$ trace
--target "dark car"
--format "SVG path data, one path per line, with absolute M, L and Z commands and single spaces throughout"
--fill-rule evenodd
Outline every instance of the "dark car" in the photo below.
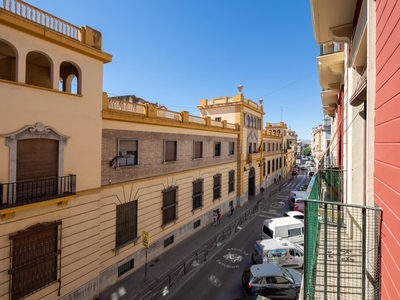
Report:
M 292 175 L 298 175 L 298 170 L 297 169 L 293 169 L 292 171 Z
M 302 274 L 296 270 L 288 268 L 284 268 L 277 265 L 267 263 L 269 264 L 257 264 L 245 269 L 242 275 L 242 286 L 245 294 L 249 296 L 254 295 L 260 295 L 265 296 L 271 299 L 299 299 L 299 297 L 302 279 Z

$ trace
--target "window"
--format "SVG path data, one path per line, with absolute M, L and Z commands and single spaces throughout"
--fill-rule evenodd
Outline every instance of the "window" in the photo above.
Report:
M 213 200 L 215 200 L 221 197 L 221 174 L 218 174 L 213 177 L 214 181 L 213 186 Z
M 202 202 L 203 198 L 203 181 L 204 180 L 200 179 L 193 182 L 193 193 L 192 197 L 193 201 L 193 210 L 194 210 L 203 206 Z
M 272 161 L 268 160 L 268 167 L 267 174 L 270 174 L 271 170 L 271 162 Z
M 302 228 L 296 228 L 292 229 L 288 229 L 288 237 L 298 236 L 302 234 Z
M 177 141 L 165 141 L 164 146 L 164 161 L 167 162 L 177 161 Z
M 235 143 L 233 142 L 229 142 L 229 155 L 234 155 L 235 151 Z
M 230 171 L 229 172 L 229 180 L 228 184 L 229 184 L 228 192 L 230 193 L 234 191 L 235 189 L 235 172 L 236 171 L 232 170 Z
M 221 121 L 221 117 L 215 117 L 215 121 Z
M 165 248 L 170 245 L 174 243 L 174 235 L 171 236 L 164 240 L 164 248 Z
M 117 205 L 116 210 L 116 237 L 115 244 L 116 248 L 120 247 L 134 240 L 137 236 L 137 200 L 135 201 L 131 201 L 123 204 Z
M 271 146 L 269 142 L 268 144 L 268 152 L 272 151 L 271 150 L 271 147 L 269 146 Z
M 262 173 L 264 177 L 266 174 L 265 175 L 266 171 L 265 173 L 266 169 L 265 164 L 265 159 L 262 164 Z
M 277 157 L 276 159 L 276 170 L 278 170 L 278 161 L 279 161 Z
M 275 159 L 272 159 L 272 172 L 276 171 L 275 170 Z
M 59 257 L 61 253 L 60 241 L 61 233 L 61 222 L 46 223 L 39 224 L 23 231 L 9 236 L 11 243 L 11 269 L 9 273 L 11 277 L 11 295 L 10 299 L 21 299 L 41 289 L 58 280 L 58 269 Z M 33 276 L 33 274 L 40 274 L 40 276 Z
M 201 141 L 195 141 L 194 144 L 194 159 L 204 158 L 203 157 L 203 142 Z
M 275 151 L 275 143 L 272 143 L 272 151 Z
M 128 155 L 133 157 L 126 158 L 122 158 L 118 159 L 118 166 L 120 167 L 133 165 L 137 165 L 138 163 L 138 141 L 136 140 L 127 140 L 119 139 L 118 142 L 118 155 L 123 156 Z
M 252 143 L 249 143 L 248 148 L 248 153 L 251 154 L 252 152 Z
M 201 220 L 198 220 L 194 222 L 193 225 L 193 229 L 195 229 L 201 225 Z
M 282 168 L 282 158 L 279 158 L 279 168 Z
M 174 221 L 176 218 L 176 205 L 177 207 L 176 195 L 177 187 L 172 187 L 174 188 L 167 189 L 163 191 L 163 205 L 162 209 L 163 213 L 163 223 L 161 224 L 165 225 L 169 223 Z
M 262 148 L 263 152 L 265 152 L 266 146 L 265 148 L 265 144 L 264 142 Z
M 215 142 L 214 147 L 214 156 L 221 156 L 221 142 Z
M 256 153 L 257 152 L 257 148 L 256 143 L 253 143 L 253 153 Z
M 282 143 L 280 143 L 279 146 L 279 150 L 282 150 Z
M 118 277 L 119 277 L 126 273 L 134 268 L 134 259 L 132 259 L 123 264 L 118 267 Z

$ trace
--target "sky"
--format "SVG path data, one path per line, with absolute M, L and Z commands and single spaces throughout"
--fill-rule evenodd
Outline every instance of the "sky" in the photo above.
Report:
M 238 93 L 237 86 L 242 84 L 244 97 L 258 103 L 259 98 L 264 100 L 264 123 L 284 122 L 303 140 L 310 140 L 311 130 L 322 123 L 323 117 L 316 57 L 319 55 L 319 47 L 314 39 L 309 0 L 272 1 L 268 0 L 115 0 L 111 1 L 95 0 L 25 0 L 30 4 L 78 27 L 86 25 L 102 32 L 102 50 L 113 56 L 112 62 L 104 65 L 103 90 L 110 97 L 128 95 L 134 95 L 150 102 L 165 106 L 172 111 L 188 111 L 190 115 L 199 116 L 198 106 L 201 100 L 224 96 L 232 96 Z

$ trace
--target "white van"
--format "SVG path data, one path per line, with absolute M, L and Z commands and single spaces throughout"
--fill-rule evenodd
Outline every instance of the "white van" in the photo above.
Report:
M 268 219 L 264 221 L 262 231 L 262 239 L 274 239 L 279 237 L 290 240 L 293 243 L 304 244 L 304 223 L 294 218 L 281 217 L 279 218 Z
M 303 198 L 307 192 L 308 191 L 290 191 L 289 198 L 289 204 L 291 208 L 293 208 L 297 199 L 303 200 Z
M 252 259 L 255 264 L 270 263 L 274 263 L 279 265 L 283 267 L 298 268 L 302 268 L 304 261 L 304 250 L 302 246 L 293 243 L 285 239 L 278 238 L 272 239 L 260 240 L 256 241 L 253 250 Z

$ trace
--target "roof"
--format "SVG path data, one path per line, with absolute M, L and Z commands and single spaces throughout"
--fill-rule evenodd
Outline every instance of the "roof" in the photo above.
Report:
M 266 219 L 268 220 L 264 220 L 270 224 L 274 224 L 275 227 L 281 225 L 294 224 L 298 224 L 305 225 L 299 220 L 294 218 L 282 217 L 278 217 L 280 218 Z
M 255 264 L 257 265 L 252 265 L 250 269 L 253 276 L 257 277 L 268 276 L 273 276 L 282 275 L 282 272 L 278 265 L 274 264 Z
M 280 238 L 277 238 L 273 239 L 269 239 L 259 240 L 255 242 L 261 245 L 261 246 L 268 247 L 272 249 L 278 248 L 282 248 L 293 247 L 294 244 L 290 241 L 285 239 Z
M 293 216 L 300 215 L 304 216 L 304 214 L 300 212 L 296 211 L 287 211 L 286 214 L 290 216 Z

